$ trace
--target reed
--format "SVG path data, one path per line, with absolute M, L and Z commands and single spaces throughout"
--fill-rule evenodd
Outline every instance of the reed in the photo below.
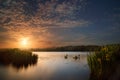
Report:
M 88 55 L 87 60 L 88 60 L 88 64 L 90 68 L 91 72 L 90 76 L 90 80 L 108 80 L 109 76 L 113 75 L 115 70 L 115 69 L 119 63 L 120 61 L 120 45 L 116 45 L 118 44 L 114 45 L 110 45 L 102 46 L 100 50 L 101 51 L 97 51 Z
M 32 54 L 32 52 L 27 50 L 13 49 L 1 49 L 0 52 L 0 64 L 6 65 L 10 65 L 10 64 L 17 68 L 24 67 L 28 67 L 30 65 L 36 64 L 37 62 L 37 60 L 38 56 L 34 54 Z

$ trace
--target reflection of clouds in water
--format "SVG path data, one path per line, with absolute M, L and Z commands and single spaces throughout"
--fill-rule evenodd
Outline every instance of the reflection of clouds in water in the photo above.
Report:
M 64 53 L 58 52 L 62 54 L 59 54 L 55 52 L 48 53 L 44 53 L 42 54 L 42 52 L 40 53 L 37 53 L 42 55 L 40 55 L 38 55 L 42 58 L 41 60 L 43 61 L 40 61 L 41 64 L 45 66 L 46 66 L 47 69 L 46 70 L 50 70 L 48 69 L 49 67 L 51 72 L 52 70 L 52 74 L 54 75 L 51 75 L 53 80 L 56 79 L 58 80 L 58 76 L 60 80 L 63 79 L 67 80 L 67 79 L 69 80 L 72 76 L 72 78 L 77 80 L 78 78 L 78 76 L 75 76 L 79 74 L 79 78 L 81 75 L 81 77 L 86 75 L 88 72 L 88 67 L 86 58 L 86 54 L 82 54 L 78 53 L 74 54 L 74 52 L 72 55 L 70 51 L 68 54 L 68 58 L 66 59 L 64 59 L 64 56 L 66 52 L 65 53 L 63 52 Z M 80 54 L 80 59 L 74 60 L 73 57 L 75 55 L 77 55 Z M 69 77 L 64 77 L 65 75 L 67 76 L 68 75 L 72 75 Z M 40 65 L 39 63 L 38 65 Z M 65 78 L 62 78 L 63 77 Z
M 60 52 L 50 52 L 48 53 L 44 52 L 39 52 L 37 53 L 39 57 L 39 60 L 41 63 L 42 59 L 44 61 L 46 61 L 53 64 L 54 63 L 58 64 L 59 66 L 59 64 L 64 65 L 64 62 L 66 65 L 66 63 L 68 64 L 71 63 L 69 64 L 73 63 L 73 65 L 80 64 L 78 65 L 83 65 L 87 64 L 87 60 L 86 59 L 87 53 L 82 53 L 76 52 L 70 53 L 72 52 L 62 52 L 64 53 Z M 80 58 L 77 58 L 76 61 L 73 57 L 77 55 L 80 55 Z M 68 54 L 68 58 L 64 60 L 65 53 L 66 54 Z M 36 55 L 36 52 L 35 53 Z
M 27 80 L 72 80 L 70 79 L 75 80 L 88 80 L 89 76 L 89 72 L 88 67 L 86 61 L 84 64 L 84 60 L 87 58 L 85 56 L 81 56 L 80 60 L 73 60 L 72 56 L 76 55 L 73 53 L 75 52 L 70 52 L 66 53 L 69 55 L 70 54 L 69 58 L 68 59 L 64 59 L 64 54 L 65 56 L 66 52 L 46 52 L 48 53 L 43 52 L 39 52 L 38 54 L 37 52 L 39 59 L 38 57 L 38 62 L 36 66 L 27 67 L 29 68 L 27 70 L 23 69 L 17 72 L 16 70 L 15 72 L 13 68 L 9 69 L 11 68 L 8 69 L 4 75 L 7 75 L 8 73 L 9 79 L 7 80 L 13 79 L 11 80 L 19 79 L 24 80 L 22 79 Z M 78 54 L 80 54 L 79 51 Z

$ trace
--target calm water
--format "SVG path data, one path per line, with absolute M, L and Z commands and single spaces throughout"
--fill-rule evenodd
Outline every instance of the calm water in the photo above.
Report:
M 89 68 L 87 62 L 87 56 L 88 52 L 33 52 L 33 53 L 38 55 L 38 60 L 37 64 L 26 67 L 18 68 L 14 68 L 16 67 L 10 66 L 0 65 L 0 80 L 89 80 L 89 75 L 90 73 Z M 80 58 L 76 59 L 72 58 L 76 55 L 80 55 Z M 66 59 L 65 60 L 64 55 L 65 55 L 68 54 L 68 58 Z

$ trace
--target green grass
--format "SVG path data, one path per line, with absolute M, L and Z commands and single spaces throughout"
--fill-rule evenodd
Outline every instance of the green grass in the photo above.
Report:
M 114 44 L 116 45 L 108 45 L 101 47 L 101 50 L 99 51 L 97 51 L 89 55 L 88 56 L 87 60 L 88 58 L 88 64 L 90 68 L 91 72 L 90 76 L 90 80 L 108 80 L 110 75 L 111 77 L 114 73 L 115 69 L 120 62 L 120 45 L 118 44 Z
M 1 49 L 0 52 L 0 64 L 7 65 L 11 65 L 19 69 L 19 68 L 26 67 L 26 68 L 30 65 L 36 64 L 37 62 L 37 60 L 38 56 L 34 54 L 31 54 L 33 53 L 27 50 L 13 49 Z

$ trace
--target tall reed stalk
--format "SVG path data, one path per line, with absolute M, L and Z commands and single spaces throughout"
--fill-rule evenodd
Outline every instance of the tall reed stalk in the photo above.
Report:
M 114 72 L 117 65 L 119 64 L 120 60 L 120 45 L 118 44 L 114 45 L 110 45 L 102 46 L 100 50 L 101 51 L 95 51 L 94 53 L 90 54 L 89 54 L 87 58 L 89 67 L 91 72 L 90 76 L 90 80 L 109 80 L 109 76 L 111 76 Z

